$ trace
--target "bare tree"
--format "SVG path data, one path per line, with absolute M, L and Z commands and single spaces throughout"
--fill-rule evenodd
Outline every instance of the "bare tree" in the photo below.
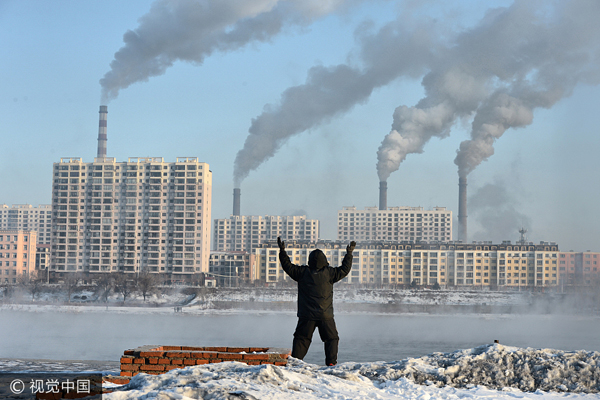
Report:
M 119 272 L 114 275 L 114 291 L 122 295 L 123 297 L 123 303 L 125 303 L 126 299 L 134 293 L 136 289 L 134 279 L 123 273 Z
M 12 299 L 12 298 L 14 294 L 14 285 L 13 285 L 6 283 L 1 286 L 0 287 L 0 291 L 2 294 L 2 298 L 3 300 Z
M 100 278 L 96 281 L 97 289 L 97 293 L 99 297 L 106 303 L 108 301 L 108 297 L 110 293 L 113 288 L 114 282 L 112 275 L 109 273 L 105 273 L 107 274 L 102 274 Z
M 136 282 L 138 291 L 142 294 L 144 302 L 146 301 L 146 297 L 156 291 L 158 284 L 158 280 L 155 274 L 153 274 L 146 270 L 142 271 L 138 277 Z
M 38 278 L 36 271 L 29 274 L 25 273 L 19 276 L 17 280 L 18 285 L 24 288 L 28 292 L 32 295 L 32 301 L 35 300 L 36 296 L 42 291 L 44 282 L 43 278 Z
M 74 292 L 76 291 L 79 284 L 80 277 L 79 274 L 73 273 L 67 273 L 66 277 L 63 280 L 63 287 L 67 295 L 67 301 L 71 303 L 71 298 Z

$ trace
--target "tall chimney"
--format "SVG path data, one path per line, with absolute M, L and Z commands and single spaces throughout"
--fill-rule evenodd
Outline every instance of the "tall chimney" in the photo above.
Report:
M 387 182 L 385 181 L 380 181 L 379 194 L 379 210 L 387 210 Z
M 99 124 L 98 139 L 97 158 L 105 158 L 107 153 L 107 106 L 102 106 L 101 104 L 99 112 Z
M 458 212 L 458 240 L 460 240 L 464 243 L 467 243 L 467 181 L 466 177 L 459 177 L 459 189 Z
M 234 188 L 233 193 L 233 215 L 238 216 L 240 216 L 240 211 L 241 193 L 241 189 L 239 188 Z

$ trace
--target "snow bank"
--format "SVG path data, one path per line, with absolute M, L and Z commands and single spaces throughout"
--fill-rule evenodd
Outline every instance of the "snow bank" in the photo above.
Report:
M 366 377 L 381 382 L 406 377 L 419 384 L 430 383 L 440 386 L 448 385 L 461 388 L 482 385 L 489 388 L 500 389 L 508 387 L 531 393 L 536 390 L 581 393 L 600 393 L 600 352 L 575 351 L 571 352 L 548 349 L 526 349 L 495 344 L 449 353 L 434 353 L 427 356 L 395 362 L 360 364 L 346 363 L 339 367 L 341 370 L 357 372 Z
M 598 399 L 600 371 L 598 361 L 600 353 L 526 349 L 493 345 L 448 353 L 436 353 L 425 357 L 394 362 L 358 363 L 346 363 L 333 367 L 321 367 L 291 358 L 286 368 L 269 365 L 253 366 L 232 362 L 190 367 L 160 375 L 138 374 L 128 384 L 105 396 L 106 400 L 147 399 L 316 399 L 443 399 L 487 398 L 492 399 Z

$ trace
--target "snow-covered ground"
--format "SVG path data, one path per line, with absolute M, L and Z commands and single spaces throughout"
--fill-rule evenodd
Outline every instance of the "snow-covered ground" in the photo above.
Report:
M 163 306 L 186 305 L 191 302 L 197 303 L 202 302 L 282 302 L 295 301 L 297 296 L 297 288 L 198 288 L 164 287 L 158 288 L 144 301 L 140 293 L 132 293 L 124 303 L 121 294 L 111 292 L 106 300 L 90 288 L 81 288 L 68 295 L 62 287 L 50 286 L 35 294 L 35 298 L 25 290 L 18 287 L 8 294 L 5 287 L 0 287 L 0 302 L 15 304 L 59 304 L 63 303 L 76 304 L 119 304 L 137 306 Z M 563 296 L 558 294 L 533 294 L 529 292 L 501 291 L 432 290 L 424 289 L 415 290 L 403 289 L 359 289 L 342 287 L 334 291 L 335 301 L 341 303 L 436 305 L 489 305 L 493 306 L 530 305 L 540 301 L 556 302 L 558 298 L 564 302 Z
M 574 352 L 514 348 L 496 344 L 467 350 L 384 363 L 346 363 L 333 367 L 321 367 L 291 358 L 286 368 L 270 365 L 254 366 L 233 362 L 191 367 L 157 376 L 141 374 L 133 378 L 130 383 L 105 396 L 109 400 L 140 399 L 367 399 L 575 399 L 600 399 L 600 353 Z

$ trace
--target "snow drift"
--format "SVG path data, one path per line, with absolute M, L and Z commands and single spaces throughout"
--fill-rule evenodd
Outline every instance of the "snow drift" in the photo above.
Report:
M 584 394 L 598 393 L 600 389 L 600 353 L 583 351 L 569 352 L 547 349 L 525 349 L 494 344 L 450 353 L 435 353 L 419 358 L 411 358 L 397 362 L 346 363 L 333 367 L 322 367 L 291 358 L 286 368 L 269 365 L 251 366 L 234 362 L 189 367 L 158 376 L 139 374 L 129 383 L 104 397 L 113 400 L 146 398 L 211 399 L 275 399 L 279 398 L 296 399 L 327 398 L 331 399 L 366 398 L 390 399 L 395 398 L 424 399 L 441 398 L 446 399 L 481 398 L 507 399 L 516 397 L 539 398 L 563 398 L 565 392 L 570 392 L 569 398 L 589 398 Z M 535 392 L 526 396 L 518 395 L 519 392 Z

